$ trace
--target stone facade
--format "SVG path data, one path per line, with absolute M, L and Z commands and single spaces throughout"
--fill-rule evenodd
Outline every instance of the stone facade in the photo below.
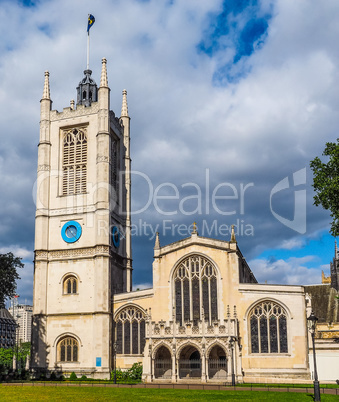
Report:
M 52 111 L 48 76 L 46 72 L 41 108 L 40 136 L 38 162 L 32 349 L 32 369 L 82 374 L 97 378 L 108 378 L 113 367 L 127 369 L 137 362 L 143 362 L 143 379 L 148 382 L 164 381 L 179 382 L 305 381 L 309 378 L 304 287 L 258 284 L 239 248 L 233 231 L 230 241 L 222 241 L 199 236 L 195 227 L 190 237 L 161 248 L 158 235 L 154 250 L 153 289 L 131 292 L 132 276 L 131 250 L 129 120 L 126 94 L 124 90 L 120 120 L 111 112 L 105 59 L 103 59 L 100 86 L 98 90 L 89 70 L 85 71 L 85 79 L 79 84 L 76 110 L 73 103 L 62 112 Z
M 197 381 L 202 382 L 231 382 L 233 373 L 237 382 L 249 381 L 286 382 L 304 381 L 309 379 L 305 300 L 304 289 L 300 286 L 266 285 L 256 283 L 254 276 L 246 264 L 235 240 L 228 242 L 201 237 L 195 232 L 190 237 L 164 247 L 156 246 L 154 252 L 153 275 L 153 289 L 115 295 L 114 300 L 115 317 L 121 317 L 121 312 L 130 309 L 140 309 L 145 319 L 145 345 L 143 354 L 133 354 L 131 348 L 123 351 L 118 344 L 116 359 L 117 367 L 126 368 L 138 361 L 143 361 L 144 380 L 148 382 L 170 381 L 175 382 Z M 212 287 L 212 282 L 202 274 L 195 285 L 192 280 L 187 287 L 188 298 L 181 303 L 177 294 L 178 271 L 184 266 L 187 268 L 186 274 L 191 275 L 192 271 L 213 269 L 216 281 L 215 294 L 209 294 L 204 284 L 204 279 Z M 270 321 L 267 325 L 266 318 L 262 317 L 261 332 L 261 350 L 257 350 L 255 327 L 256 319 L 252 313 L 257 309 L 257 316 L 265 310 Z M 216 299 L 215 313 L 212 318 L 210 296 Z M 280 320 L 280 338 L 278 342 L 275 323 Z M 180 306 L 186 303 L 183 320 L 181 318 Z M 117 326 L 115 332 L 118 343 L 122 340 Z M 133 335 L 128 335 L 128 340 L 134 342 Z M 195 297 L 199 299 L 197 303 L 193 302 Z M 191 311 L 186 313 L 186 308 Z
M 103 59 L 100 87 L 94 91 L 95 81 L 91 81 L 92 99 L 79 83 L 78 92 L 83 89 L 84 102 L 78 100 L 77 108 L 71 107 L 59 112 L 51 109 L 49 74 L 45 72 L 45 81 L 41 107 L 40 136 L 38 159 L 35 242 L 34 281 L 34 303 L 32 337 L 32 369 L 37 370 L 60 370 L 66 372 L 77 372 L 101 378 L 109 377 L 112 364 L 112 299 L 114 293 L 131 291 L 130 192 L 129 119 L 127 107 L 126 90 L 123 94 L 122 114 L 119 120 L 110 109 L 110 91 L 107 80 L 106 59 Z M 86 70 L 86 81 L 90 73 Z

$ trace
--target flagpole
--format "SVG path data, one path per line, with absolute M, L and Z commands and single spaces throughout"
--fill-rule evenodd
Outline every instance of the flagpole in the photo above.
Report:
M 87 70 L 89 70 L 89 54 L 90 40 L 89 31 L 88 29 L 87 44 Z
M 92 25 L 94 24 L 95 20 L 94 16 L 92 14 L 88 14 L 88 18 L 87 33 L 88 34 L 87 37 L 87 70 L 89 70 L 89 61 L 90 43 L 90 32 L 89 32 Z

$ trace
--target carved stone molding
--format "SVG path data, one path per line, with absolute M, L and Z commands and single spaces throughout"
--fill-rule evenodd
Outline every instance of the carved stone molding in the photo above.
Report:
M 97 155 L 96 161 L 97 163 L 102 162 L 104 162 L 111 163 L 110 158 L 107 156 L 101 155 Z
M 42 259 L 55 260 L 65 259 L 72 258 L 83 258 L 100 255 L 105 255 L 108 257 L 110 254 L 110 246 L 97 246 L 95 247 L 83 248 L 73 249 L 61 250 L 57 250 L 49 252 L 43 251 L 36 251 L 35 256 L 36 260 Z
M 95 206 L 89 206 L 87 207 L 82 207 L 66 208 L 62 209 L 50 210 L 50 216 L 63 215 L 68 214 L 72 214 L 90 212 L 94 212 L 95 210 Z
M 35 260 L 41 259 L 45 259 L 43 260 L 47 259 L 48 255 L 48 252 L 46 251 L 36 251 L 35 254 Z
M 38 165 L 38 171 L 50 171 L 50 165 L 42 164 L 43 165 Z

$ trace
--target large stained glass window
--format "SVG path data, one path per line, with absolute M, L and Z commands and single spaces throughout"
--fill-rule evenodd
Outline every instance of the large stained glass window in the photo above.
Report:
M 78 344 L 77 340 L 72 337 L 66 337 L 61 340 L 58 345 L 58 361 L 63 362 L 77 362 L 78 360 Z
M 176 320 L 181 325 L 188 321 L 193 321 L 193 325 L 197 325 L 198 321 L 202 318 L 202 311 L 206 320 L 210 323 L 218 319 L 218 303 L 217 280 L 217 271 L 213 263 L 206 257 L 198 255 L 191 255 L 182 261 L 177 267 L 173 275 L 174 285 L 174 300 L 176 316 Z
M 285 310 L 281 306 L 274 302 L 270 301 L 263 301 L 255 306 L 249 313 L 250 337 L 251 353 L 288 353 L 287 322 L 287 315 Z
M 145 343 L 145 317 L 142 311 L 136 307 L 127 307 L 118 313 L 115 319 L 116 331 L 116 350 L 117 354 L 127 354 L 138 355 L 142 354 L 144 349 Z

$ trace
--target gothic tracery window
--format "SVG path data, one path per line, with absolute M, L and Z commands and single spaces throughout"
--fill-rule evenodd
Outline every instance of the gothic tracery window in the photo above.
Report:
M 195 326 L 202 317 L 202 310 L 204 313 L 205 320 L 211 322 L 218 319 L 217 292 L 217 273 L 216 269 L 211 261 L 205 257 L 197 255 L 192 255 L 183 260 L 178 266 L 174 273 L 174 299 L 176 320 L 181 325 L 187 321 L 193 321 Z
M 58 344 L 58 361 L 63 362 L 77 362 L 78 360 L 78 343 L 76 339 L 72 337 L 66 337 L 61 340 Z
M 145 317 L 143 312 L 139 309 L 135 307 L 126 307 L 120 312 L 118 314 L 115 319 L 116 329 L 116 354 L 142 354 L 144 349 L 145 343 Z
M 265 301 L 256 305 L 249 313 L 250 333 L 251 353 L 288 353 L 287 322 L 287 315 L 285 310 L 277 303 L 270 301 Z
M 77 294 L 78 282 L 76 277 L 72 275 L 71 276 L 67 276 L 63 282 L 63 293 L 66 294 Z
M 63 161 L 62 165 L 63 173 L 63 184 L 62 191 L 63 195 L 79 194 L 87 192 L 87 135 L 85 129 L 81 129 L 72 129 L 64 131 L 63 146 Z

